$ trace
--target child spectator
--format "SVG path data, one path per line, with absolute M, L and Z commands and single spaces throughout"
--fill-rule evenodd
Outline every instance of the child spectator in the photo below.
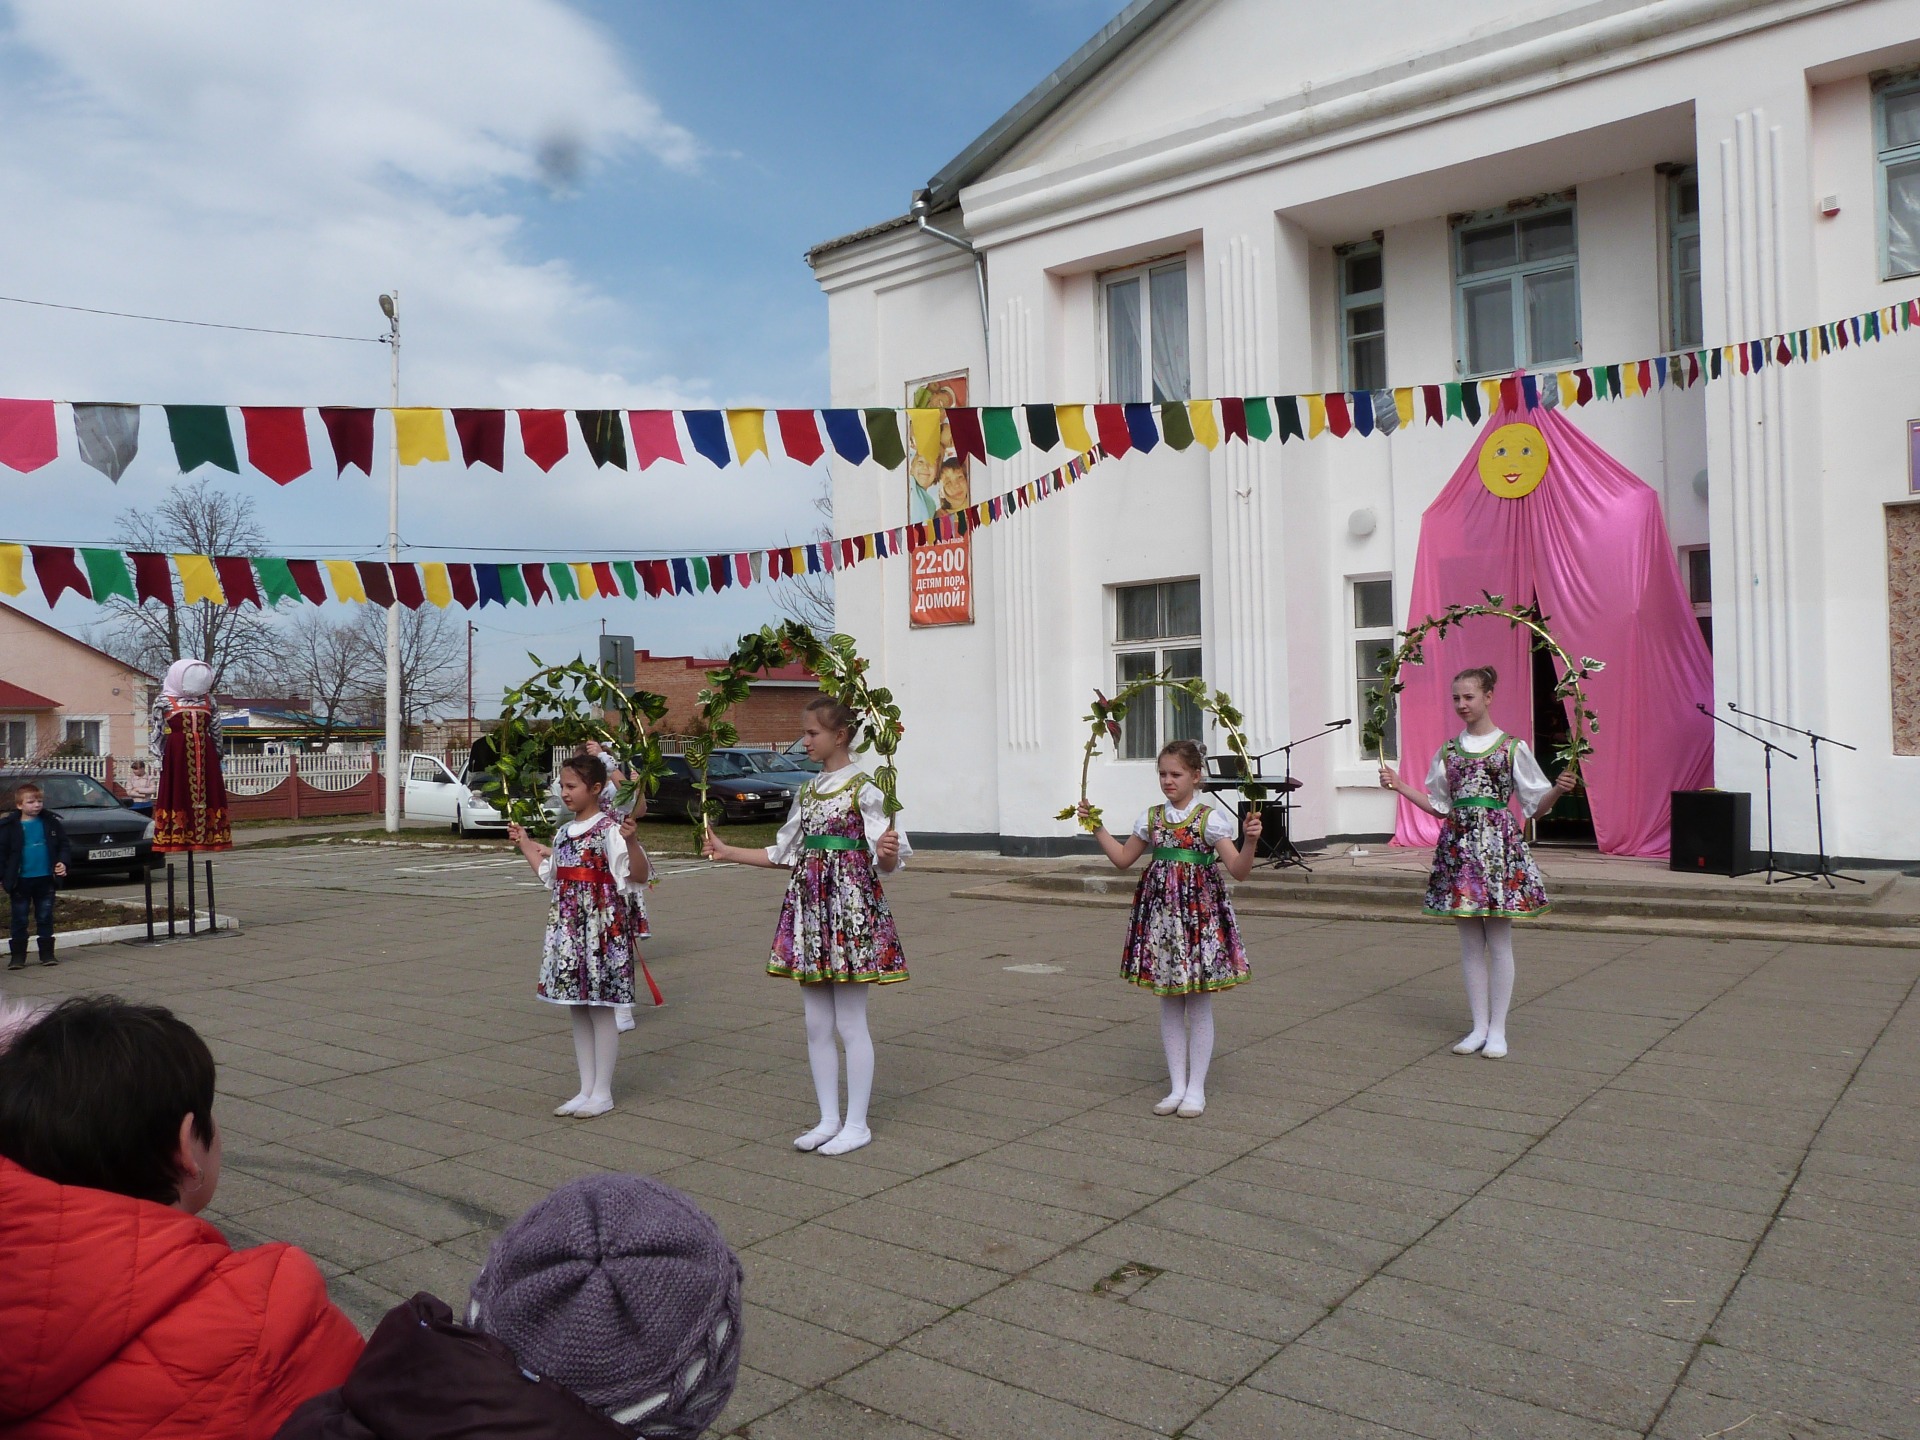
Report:
M 45 811 L 42 787 L 29 782 L 14 788 L 14 810 L 0 817 L 0 888 L 7 890 L 11 907 L 9 971 L 25 968 L 29 914 L 36 932 L 41 965 L 56 966 L 53 915 L 57 880 L 65 878 L 70 848 L 64 824 L 57 814 Z
M 19 1031 L 0 1054 L 0 1343 L 0 1433 L 127 1440 L 266 1440 L 304 1400 L 342 1382 L 363 1347 L 353 1323 L 328 1301 L 322 1274 L 304 1253 L 277 1243 L 236 1252 L 213 1226 L 194 1217 L 214 1197 L 222 1149 L 212 1113 L 216 1066 L 202 1038 L 167 1010 L 106 997 L 71 998 Z
M 288 1421 L 276 1440 L 454 1440 L 483 1433 L 571 1440 L 626 1440 L 634 1435 L 692 1440 L 717 1418 L 734 1389 L 741 1348 L 741 1268 L 713 1221 L 686 1196 L 655 1180 L 625 1175 L 596 1175 L 571 1182 L 538 1203 L 500 1234 L 472 1288 L 465 1325 L 435 1296 L 420 1293 L 384 1316 L 344 1386 L 308 1402 Z

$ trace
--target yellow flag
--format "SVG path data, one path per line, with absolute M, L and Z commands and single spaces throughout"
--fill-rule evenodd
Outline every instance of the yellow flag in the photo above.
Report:
M 580 599 L 593 599 L 599 593 L 591 564 L 584 562 L 568 562 L 570 569 L 573 573 Z
M 1071 452 L 1083 454 L 1094 449 L 1094 442 L 1086 427 L 1083 405 L 1061 405 L 1055 407 L 1057 425 L 1061 438 Z
M 1309 394 L 1304 397 L 1308 408 L 1308 438 L 1315 438 L 1327 429 L 1327 415 L 1324 397 L 1319 394 Z
M 1393 392 L 1395 410 L 1400 428 L 1410 428 L 1415 422 L 1415 409 L 1412 388 L 1396 388 Z
M 1220 434 L 1212 400 L 1199 399 L 1186 402 L 1195 439 L 1209 452 L 1220 444 Z
M 226 604 L 226 599 L 211 558 L 205 555 L 177 554 L 172 556 L 181 581 L 183 603 L 190 604 L 207 601 L 217 604 Z
M 1635 396 L 1641 393 L 1639 382 L 1637 363 L 1627 363 L 1619 367 L 1623 384 L 1622 389 L 1624 396 Z
M 937 464 L 943 457 L 944 448 L 941 443 L 941 429 L 945 419 L 944 412 L 941 408 L 924 407 L 907 410 L 914 454 Z
M 435 606 L 443 609 L 452 603 L 453 598 L 447 566 L 439 562 L 427 562 L 422 566 L 425 597 Z
M 1566 410 L 1575 408 L 1578 401 L 1578 384 L 1572 372 L 1563 371 L 1554 376 L 1557 382 L 1560 400 L 1560 408 Z
M 1485 403 L 1485 410 L 1490 414 L 1497 412 L 1502 402 L 1501 383 L 1496 379 L 1486 379 L 1479 382 Z
M 443 410 L 423 408 L 404 408 L 391 410 L 396 431 L 400 465 L 409 466 L 425 461 L 446 461 L 450 458 Z
M 743 464 L 754 453 L 769 455 L 766 433 L 766 411 L 757 409 L 728 409 L 725 414 L 734 449 L 736 463 Z
M 24 557 L 24 548 L 17 544 L 0 544 L 0 593 L 16 597 L 26 589 L 23 571 Z
M 790 574 L 807 574 L 806 556 L 804 547 L 792 547 L 790 550 L 791 568 Z
M 357 568 L 351 561 L 327 560 L 322 562 L 327 570 L 335 600 L 342 602 L 366 603 L 367 599 Z M 436 415 L 440 412 L 428 412 Z

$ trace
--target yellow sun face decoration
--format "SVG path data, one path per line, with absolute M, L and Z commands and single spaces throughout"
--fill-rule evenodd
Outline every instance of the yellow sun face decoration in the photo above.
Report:
M 1532 492 L 1544 478 L 1549 459 L 1547 442 L 1541 431 L 1531 424 L 1515 423 L 1501 426 L 1489 435 L 1480 452 L 1477 466 L 1484 485 L 1493 495 L 1503 498 L 1520 498 Z

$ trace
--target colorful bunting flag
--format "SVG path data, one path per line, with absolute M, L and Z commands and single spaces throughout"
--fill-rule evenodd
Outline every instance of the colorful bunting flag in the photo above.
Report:
M 561 410 L 519 409 L 516 413 L 520 428 L 523 453 L 544 472 L 548 472 L 570 451 L 565 412 Z
M 335 457 L 337 476 L 341 476 L 349 466 L 356 466 L 370 477 L 374 438 L 374 411 L 369 408 L 339 407 L 321 407 L 319 413 Z
M 200 603 L 226 605 L 226 597 L 211 557 L 203 554 L 176 554 L 171 557 L 180 581 L 182 603 L 189 605 Z
M 57 435 L 53 401 L 5 399 L 0 401 L 0 463 L 20 472 L 30 472 L 52 461 L 58 456 Z
M 783 449 L 788 458 L 810 466 L 824 454 L 824 447 L 814 412 L 810 410 L 778 410 L 776 416 Z
M 297 407 L 241 407 L 250 463 L 277 484 L 284 485 L 309 472 L 312 468 L 304 411 Z
M 504 469 L 506 411 L 497 409 L 454 409 L 452 413 L 455 431 L 461 447 L 463 463 L 469 468 L 478 465 L 484 465 L 502 473 Z
M 412 466 L 426 461 L 443 462 L 450 458 L 443 410 L 422 408 L 406 408 L 392 410 L 399 462 L 403 466 Z
M 725 418 L 719 410 L 690 410 L 682 413 L 693 450 L 718 468 L 724 468 L 729 464 L 731 457 L 726 434 Z
M 575 415 L 587 450 L 597 469 L 610 465 L 623 470 L 627 468 L 625 433 L 620 410 L 576 410 Z
M 139 406 L 123 404 L 76 404 L 72 408 L 79 454 L 83 462 L 98 470 L 116 483 L 138 452 Z
M 170 405 L 164 407 L 177 467 L 182 474 L 190 473 L 204 462 L 238 475 L 239 465 L 225 408 L 221 406 L 191 405 Z

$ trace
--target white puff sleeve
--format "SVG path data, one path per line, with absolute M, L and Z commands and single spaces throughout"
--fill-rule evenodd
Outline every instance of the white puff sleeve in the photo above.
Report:
M 1554 787 L 1526 743 L 1515 740 L 1512 749 L 1512 762 L 1516 793 L 1521 803 L 1523 814 L 1528 818 L 1534 818 L 1546 807 L 1545 803 L 1552 794 Z
M 1445 817 L 1451 810 L 1451 795 L 1447 780 L 1444 743 L 1436 752 L 1426 777 L 1425 788 L 1430 808 L 1437 814 Z

